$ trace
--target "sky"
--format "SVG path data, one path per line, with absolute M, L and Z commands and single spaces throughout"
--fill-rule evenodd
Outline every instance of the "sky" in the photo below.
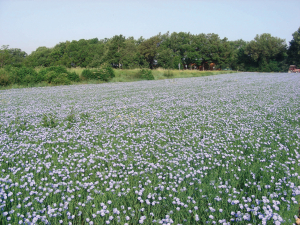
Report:
M 273 36 L 285 39 L 287 44 L 291 41 L 292 35 L 300 26 L 300 0 L 0 0 L 0 46 L 7 45 L 11 48 L 19 48 L 29 54 L 40 46 L 53 47 L 60 42 L 96 38 L 100 39 L 109 38 L 121 34 L 127 37 L 133 36 L 136 40 L 140 37 L 149 38 L 159 33 L 174 32 L 190 32 L 191 34 L 210 33 L 218 34 L 222 38 L 226 37 L 230 40 L 242 39 L 246 41 L 252 41 L 257 34 L 269 33 Z

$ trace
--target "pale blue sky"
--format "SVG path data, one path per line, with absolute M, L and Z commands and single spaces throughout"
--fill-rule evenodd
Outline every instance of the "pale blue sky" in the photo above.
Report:
M 189 32 L 193 34 L 206 33 L 216 33 L 222 38 L 226 37 L 230 40 L 242 39 L 246 41 L 253 40 L 256 34 L 268 33 L 272 35 L 286 40 L 287 45 L 292 38 L 292 34 L 300 27 L 300 0 L 192 0 L 97 0 L 87 0 L 83 1 L 77 0 L 0 0 L 0 46 L 9 44 L 11 48 L 20 48 L 29 54 L 39 46 L 53 47 L 60 42 L 83 39 L 100 38 L 98 39 L 109 38 L 121 34 L 127 37 L 132 36 L 137 39 L 141 36 L 148 38 L 159 33 L 174 32 Z

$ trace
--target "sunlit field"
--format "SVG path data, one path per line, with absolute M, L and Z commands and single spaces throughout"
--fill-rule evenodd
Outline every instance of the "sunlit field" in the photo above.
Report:
M 293 224 L 298 214 L 300 195 L 300 74 L 236 73 L 193 78 L 179 78 L 163 80 L 79 85 L 2 90 L 0 96 L 0 224 L 138 224 Z

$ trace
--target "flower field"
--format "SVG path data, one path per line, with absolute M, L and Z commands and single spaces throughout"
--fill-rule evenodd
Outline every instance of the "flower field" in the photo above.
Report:
M 180 224 L 293 224 L 298 214 L 300 196 L 300 76 L 296 74 L 237 73 L 206 77 L 134 82 L 130 83 L 114 83 L 6 90 L 0 92 L 0 224 Z

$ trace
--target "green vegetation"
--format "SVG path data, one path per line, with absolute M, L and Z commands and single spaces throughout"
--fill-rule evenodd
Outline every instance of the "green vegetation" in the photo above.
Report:
M 83 79 L 90 80 L 95 80 L 108 81 L 112 78 L 115 77 L 114 71 L 111 67 L 107 66 L 106 66 L 95 69 L 91 69 L 93 70 L 87 69 L 83 70 L 81 76 Z
M 71 82 L 78 82 L 80 81 L 78 73 L 73 72 L 69 72 L 65 67 L 61 66 L 53 66 L 45 68 L 39 69 L 34 69 L 30 67 L 24 67 L 26 66 L 18 67 L 6 66 L 0 70 L 0 84 L 3 86 L 9 86 L 17 84 L 23 86 L 34 86 L 35 84 L 39 84 L 44 83 L 53 85 L 66 84 L 71 84 Z
M 143 70 L 139 71 L 139 74 L 138 74 L 141 79 L 148 80 L 154 80 L 154 77 L 151 70 L 145 69 L 141 69 Z
M 128 69 L 124 70 L 114 69 L 108 66 L 106 69 L 102 68 L 87 69 L 81 68 L 69 68 L 60 73 L 53 71 L 50 66 L 49 68 L 37 68 L 34 70 L 31 68 L 28 69 L 35 71 L 34 72 L 37 76 L 34 80 L 39 80 L 36 82 L 31 82 L 27 83 L 23 82 L 17 83 L 12 82 L 15 72 L 9 72 L 5 69 L 0 69 L 0 89 L 22 88 L 31 87 L 38 87 L 62 85 L 77 84 L 96 84 L 106 82 L 129 82 L 145 80 L 158 80 L 174 78 L 200 77 L 213 75 L 222 74 L 236 73 L 236 71 L 209 71 L 187 70 L 173 70 L 157 69 L 153 70 L 147 69 Z M 13 68 L 13 71 L 20 69 L 18 68 Z M 70 78 L 72 74 L 72 80 Z
M 293 34 L 293 38 L 290 43 L 290 46 L 287 52 L 288 54 L 288 62 L 293 65 L 297 65 L 298 68 L 300 68 L 300 26 L 299 29 L 295 32 Z
M 159 34 L 148 39 L 140 38 L 136 40 L 132 37 L 125 38 L 122 34 L 100 40 L 96 38 L 88 40 L 84 39 L 62 42 L 52 48 L 40 47 L 29 55 L 20 49 L 11 48 L 7 45 L 2 46 L 0 50 L 0 86 L 37 86 L 68 84 L 76 82 L 106 82 L 112 80 L 117 72 L 112 69 L 130 70 L 134 69 L 143 70 L 137 73 L 129 71 L 118 73 L 125 75 L 114 79 L 118 81 L 139 80 L 144 79 L 148 80 L 156 79 L 155 73 L 146 69 L 164 69 L 168 71 L 181 69 L 206 71 L 225 70 L 272 72 L 286 72 L 290 63 L 300 68 L 300 27 L 293 35 L 293 39 L 288 47 L 283 39 L 278 38 L 266 33 L 257 36 L 250 43 L 243 40 L 230 41 L 226 38 L 221 39 L 217 34 L 192 34 L 183 32 Z M 163 77 L 170 78 L 176 75 L 165 71 Z

